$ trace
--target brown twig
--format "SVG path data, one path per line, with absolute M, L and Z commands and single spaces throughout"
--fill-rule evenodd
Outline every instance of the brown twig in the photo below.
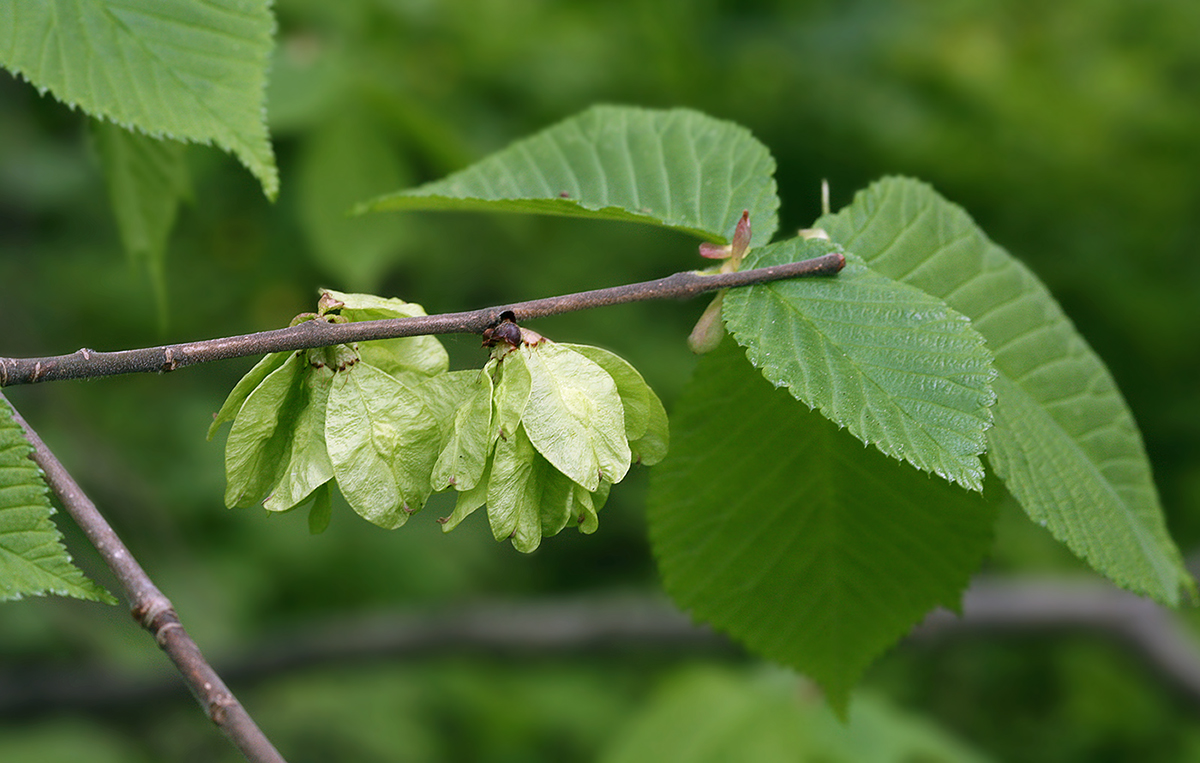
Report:
M 0 386 L 150 372 L 167 372 L 198 363 L 361 341 L 434 334 L 465 333 L 479 334 L 497 323 L 503 313 L 511 311 L 518 321 L 619 304 L 653 300 L 690 298 L 706 292 L 804 276 L 831 275 L 841 270 L 845 263 L 843 255 L 837 252 L 804 261 L 726 274 L 677 273 L 661 279 L 471 311 L 398 319 L 335 324 L 320 320 L 310 320 L 291 327 L 246 335 L 131 350 L 104 352 L 82 349 L 68 355 L 39 358 L 0 358 Z
M 32 428 L 14 409 L 14 418 L 23 428 L 34 451 L 31 457 L 43 471 L 50 487 L 117 577 L 134 618 L 149 632 L 183 677 L 186 684 L 207 715 L 252 763 L 284 763 L 284 759 L 260 730 L 220 677 L 206 661 L 197 645 L 183 627 L 170 601 L 154 584 L 95 506 Z

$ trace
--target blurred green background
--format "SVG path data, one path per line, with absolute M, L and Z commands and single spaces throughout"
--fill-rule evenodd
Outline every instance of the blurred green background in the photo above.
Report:
M 819 182 L 830 180 L 834 209 L 879 175 L 909 173 L 932 183 L 1042 277 L 1116 377 L 1143 431 L 1173 536 L 1187 555 L 1200 541 L 1200 4 L 1183 0 L 1130 3 L 1113 0 L 884 2 L 459 0 L 275 0 L 279 29 L 267 110 L 283 184 L 274 206 L 233 159 L 203 146 L 187 150 L 194 202 L 182 208 L 166 261 L 167 322 L 159 320 L 150 278 L 123 255 L 87 118 L 0 72 L 0 288 L 5 309 L 0 356 L 32 356 L 142 346 L 280 327 L 313 305 L 319 285 L 403 297 L 438 313 L 647 279 L 698 266 L 694 240 L 633 226 L 568 220 L 433 214 L 345 219 L 341 213 L 356 201 L 440 176 L 596 102 L 690 107 L 748 126 L 777 157 L 784 230 L 805 227 L 820 213 Z M 614 490 L 593 537 L 566 532 L 527 558 L 492 540 L 481 515 L 444 537 L 432 520 L 450 510 L 434 503 L 400 532 L 381 532 L 341 506 L 324 536 L 310 537 L 302 514 L 275 517 L 223 508 L 222 442 L 205 442 L 204 431 L 229 388 L 254 362 L 248 359 L 152 376 L 41 385 L 5 391 L 102 508 L 217 663 L 248 643 L 285 642 L 291 630 L 377 611 L 432 609 L 469 602 L 658 592 L 643 523 L 644 472 Z M 233 687 L 292 761 L 589 760 L 614 749 L 663 686 L 710 660 L 758 670 L 734 652 L 648 651 L 550 656 L 469 654 L 300 668 Z M 871 690 L 999 761 L 1200 761 L 1200 713 L 1129 654 L 1100 639 L 1057 635 L 899 647 L 868 674 Z M 36 693 L 97 672 L 135 683 L 162 678 L 165 660 L 120 607 L 37 599 L 3 606 L 0 628 L 0 760 L 226 761 L 239 759 L 181 689 L 165 698 L 58 706 Z M 551 338 L 605 345 L 633 361 L 670 407 L 693 363 L 683 341 L 705 302 L 633 305 L 545 320 L 534 327 Z M 1044 533 L 1010 512 L 1001 522 L 991 571 L 1073 575 L 1080 569 Z M 69 524 L 60 523 L 78 563 L 107 585 L 112 580 Z M 482 361 L 476 338 L 445 340 L 460 368 Z

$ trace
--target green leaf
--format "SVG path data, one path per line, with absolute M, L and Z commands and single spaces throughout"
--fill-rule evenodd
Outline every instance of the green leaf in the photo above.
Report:
M 468 370 L 461 370 L 428 377 L 416 377 L 412 375 L 403 375 L 397 378 L 418 393 L 439 425 L 440 441 L 439 452 L 446 448 L 455 429 L 455 417 L 462 406 L 468 401 L 479 382 L 478 375 L 480 371 Z M 411 382 L 419 378 L 419 383 L 414 386 Z
M 570 344 L 565 343 L 561 345 L 583 356 L 602 368 L 614 381 L 623 407 L 625 430 L 627 440 L 636 440 L 644 435 L 649 424 L 650 416 L 650 398 L 653 393 L 642 377 L 631 364 L 615 354 L 594 346 Z
M 332 516 L 332 500 L 331 481 L 326 481 L 316 488 L 313 494 L 313 502 L 308 515 L 309 533 L 314 535 L 323 533 L 329 526 Z
M 229 508 L 246 508 L 261 502 L 278 482 L 285 464 L 289 461 L 296 422 L 305 407 L 305 393 L 303 379 L 308 364 L 304 353 L 289 353 L 282 364 L 267 375 L 246 398 L 237 412 L 227 440 L 225 458 L 227 485 L 224 501 Z M 269 364 L 266 357 L 247 377 Z
M 247 398 L 265 379 L 270 374 L 284 364 L 293 353 L 283 352 L 268 354 L 263 358 L 246 374 L 242 377 L 229 394 L 219 411 L 214 415 L 214 419 L 207 432 L 207 438 L 210 442 L 222 424 L 235 418 Z
M 985 759 L 924 720 L 905 714 L 878 697 L 862 697 L 851 709 L 848 720 L 840 721 L 795 677 L 781 671 L 736 672 L 728 668 L 705 666 L 684 670 L 671 677 L 625 729 L 617 728 L 611 746 L 600 759 L 604 763 L 722 763 L 735 760 L 771 763 L 977 763 Z
M 333 467 L 325 445 L 325 431 L 327 408 L 334 372 L 328 367 L 313 368 L 310 364 L 301 375 L 303 388 L 300 409 L 292 425 L 290 441 L 286 450 L 286 460 L 280 472 L 280 479 L 264 502 L 264 508 L 269 511 L 285 511 L 295 507 L 307 500 L 312 492 L 331 480 L 334 476 Z
M 792 394 L 881 452 L 974 490 L 981 490 L 984 472 L 979 456 L 984 450 L 994 396 L 990 383 L 995 374 L 984 341 L 965 318 L 938 299 L 867 269 L 854 255 L 848 255 L 846 267 L 835 277 L 795 279 L 731 290 L 724 297 L 724 314 L 729 330 L 771 382 L 788 387 Z M 787 263 L 824 254 L 837 247 L 824 240 L 793 239 L 750 252 L 742 266 L 747 269 Z
M 590 493 L 577 485 L 574 493 L 575 499 L 575 515 L 579 531 L 584 534 L 594 533 L 598 528 L 598 513 L 603 507 L 609 496 L 612 483 L 606 482 L 601 482 L 597 490 Z
M 278 190 L 278 177 L 265 123 L 265 88 L 275 22 L 267 0 L 90 0 L 2 0 L 0 8 L 0 48 L 0 64 L 67 104 L 90 114 L 152 136 L 206 144 L 213 143 L 236 156 L 259 180 L 267 197 L 274 199 Z
M 836 710 L 845 708 L 849 691 L 868 664 L 937 605 L 957 608 L 961 593 L 990 545 L 994 510 L 981 496 L 921 473 L 862 445 L 823 417 L 799 407 L 785 390 L 774 389 L 731 342 L 702 358 L 674 413 L 675 445 L 665 460 L 652 472 L 648 511 L 649 532 L 666 590 L 680 607 L 741 641 L 759 655 L 800 670 L 820 683 Z
M 715 241 L 728 241 L 743 210 L 749 210 L 753 226 L 753 243 L 768 242 L 778 226 L 774 160 L 764 146 L 741 126 L 685 109 L 661 111 L 630 107 L 596 106 L 523 140 L 447 178 L 415 188 L 386 195 L 360 205 L 357 212 L 395 210 L 460 210 L 536 213 L 632 221 L 662 225 Z
M 999 375 L 994 384 L 998 396 L 994 411 L 995 424 L 988 434 L 988 461 L 1029 515 L 1093 567 L 1122 586 L 1173 605 L 1179 602 L 1181 588 L 1194 592 L 1194 585 L 1167 530 L 1138 428 L 1111 375 L 1033 272 L 985 236 L 963 209 L 946 201 L 928 186 L 910 179 L 888 178 L 859 193 L 850 207 L 816 222 L 836 240 L 866 258 L 873 268 L 942 298 L 970 318 L 989 343 Z
M 534 344 L 524 344 L 517 351 L 523 358 L 531 379 L 530 395 L 521 420 L 532 444 L 550 463 L 588 491 L 595 491 L 602 480 L 615 483 L 623 479 L 631 463 L 631 452 L 626 437 L 622 402 L 613 379 L 604 369 L 581 354 L 555 342 L 544 341 Z
M 492 402 L 493 388 L 491 373 L 485 368 L 476 374 L 472 391 L 453 415 L 453 430 L 437 461 L 431 478 L 433 490 L 440 491 L 452 486 L 459 491 L 470 491 L 481 479 L 493 445 L 492 414 Z
M 541 497 L 541 479 L 546 471 L 541 465 L 547 462 L 536 460 L 537 453 L 522 427 L 518 427 L 512 435 L 497 442 L 493 456 L 487 494 L 488 517 L 494 536 L 498 540 L 511 539 L 514 547 L 526 554 L 536 549 L 541 541 L 541 524 L 538 504 Z
M 368 521 L 390 530 L 403 525 L 411 515 L 422 508 L 431 492 L 430 477 L 438 451 L 439 435 L 438 426 L 418 393 L 382 371 L 363 362 L 335 374 L 328 404 L 325 433 L 327 447 L 339 488 L 351 507 Z
M 492 439 L 506 439 L 514 434 L 527 406 L 531 392 L 531 376 L 527 366 L 525 354 L 514 350 L 497 359 L 495 384 L 493 425 L 495 430 Z
M 20 425 L 14 420 L 8 402 L 0 398 L 0 601 L 21 599 L 25 596 L 52 594 L 116 604 L 115 598 L 85 576 L 73 563 L 51 518 L 54 511 L 48 498 L 48 488 L 38 467 L 29 457 L 32 450 Z
M 668 417 L 661 401 L 633 366 L 619 356 L 606 350 L 587 345 L 563 344 L 568 348 L 583 355 L 597 364 L 612 376 L 623 404 L 626 432 L 633 462 L 648 466 L 658 463 L 665 456 L 669 441 Z
M 438 520 L 442 527 L 443 532 L 448 532 L 454 529 L 465 519 L 480 508 L 486 505 L 490 481 L 492 460 L 490 457 L 485 464 L 484 471 L 474 487 L 458 493 L 455 509 L 450 516 Z
M 300 220 L 318 263 L 341 283 L 360 289 L 376 290 L 387 267 L 403 255 L 411 220 L 395 216 L 379 216 L 365 219 L 349 217 L 348 210 L 361 199 L 398 187 L 410 179 L 393 140 L 360 108 L 342 111 L 317 123 L 314 129 L 304 134 L 297 173 L 298 202 L 300 206 Z
M 165 271 L 164 264 L 168 238 L 175 221 L 180 201 L 191 196 L 189 176 L 184 158 L 185 145 L 172 141 L 157 140 L 104 122 L 95 122 L 94 129 L 120 237 L 129 259 L 145 269 L 150 277 L 159 308 L 160 322 L 165 322 L 167 316 Z
M 428 335 L 362 342 L 358 346 L 363 361 L 396 377 L 409 372 L 432 376 L 444 373 L 449 368 L 449 356 L 437 336 Z M 367 294 L 354 294 L 325 289 L 321 290 L 345 304 L 339 313 L 351 322 L 392 319 L 427 315 L 421 305 L 394 298 L 385 298 Z
M 551 464 L 536 451 L 523 426 L 519 426 L 513 436 L 499 440 L 496 444 L 489 476 L 487 495 L 488 517 L 496 540 L 511 539 L 514 549 L 529 554 L 539 546 L 542 538 L 556 534 L 574 518 L 577 505 L 575 491 L 583 489 Z

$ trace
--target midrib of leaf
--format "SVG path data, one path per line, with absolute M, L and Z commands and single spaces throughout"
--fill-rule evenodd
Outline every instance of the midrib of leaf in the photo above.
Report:
M 878 380 L 865 372 L 864 368 L 875 368 L 896 373 L 908 373 L 940 380 L 945 378 L 926 373 L 863 361 L 851 362 L 844 360 L 839 364 L 850 369 L 849 375 L 859 380 L 860 385 L 874 388 L 877 394 L 868 396 L 868 407 L 872 409 L 879 407 L 876 400 L 895 401 L 894 408 L 902 414 L 901 419 L 905 424 L 907 437 L 912 440 L 917 436 L 933 448 L 942 448 L 941 444 L 929 434 L 928 429 L 936 429 L 956 435 L 955 429 L 928 420 L 900 403 L 905 400 L 936 406 L 957 414 L 962 411 L 934 401 L 928 401 L 895 394 L 880 384 Z M 828 347 L 837 349 L 856 348 L 871 350 L 884 355 L 892 351 L 890 347 L 862 343 L 840 343 L 820 329 L 818 325 L 786 301 L 776 296 L 777 303 L 820 335 Z M 827 323 L 835 323 L 854 328 L 859 324 L 833 319 Z M 902 329 L 884 326 L 885 331 L 900 333 Z M 845 374 L 830 375 L 835 382 L 845 378 Z M 970 390 L 967 385 L 946 379 L 960 388 Z M 793 337 L 792 342 L 799 356 L 802 349 Z M 915 425 L 914 419 L 921 419 L 922 425 Z M 814 297 L 813 301 L 833 302 Z M 949 356 L 949 353 L 929 353 Z M 861 300 L 855 304 L 864 304 Z M 889 442 L 889 448 L 895 447 Z
M 819 220 L 842 244 L 866 257 L 873 268 L 938 296 L 971 318 L 994 352 L 997 377 L 996 425 L 988 434 L 990 464 L 1005 481 L 1031 518 L 1047 525 L 1053 534 L 1096 568 L 1119 583 L 1169 603 L 1178 602 L 1179 588 L 1192 586 L 1165 528 L 1140 436 L 1112 378 L 1034 275 L 986 237 L 962 211 L 913 180 L 890 178 L 865 191 L 850 209 Z M 1044 386 L 1055 382 L 1085 380 L 1084 389 L 1048 390 Z M 1082 410 L 1084 429 L 1071 424 L 1072 404 L 1091 400 Z M 1096 442 L 1104 431 L 1117 434 L 1110 442 Z M 1025 457 L 1028 448 L 1036 450 L 1039 460 Z M 894 217 L 903 222 L 888 236 Z
M 686 110 L 659 112 L 642 109 L 604 106 L 593 108 L 508 147 L 443 180 L 387 195 L 361 205 L 358 211 L 398 209 L 470 209 L 597 217 L 659 224 L 711 240 L 726 240 L 742 207 L 755 207 L 755 240 L 764 244 L 777 225 L 772 159 L 759 142 L 742 129 Z
M 221 131 L 229 143 L 230 148 L 238 147 L 253 154 L 253 147 L 241 141 L 226 128 L 222 116 L 211 108 L 207 102 L 189 81 L 179 76 L 172 65 L 151 46 L 143 43 L 137 34 L 115 11 L 114 4 L 110 1 L 101 5 L 101 12 L 110 17 L 115 26 L 124 32 L 127 44 L 140 49 L 146 56 L 160 63 L 160 75 L 177 83 L 182 92 L 186 92 L 199 109 L 207 114 L 214 123 L 221 126 Z M 134 17 L 139 15 L 156 19 L 160 22 L 178 25 L 177 20 L 162 14 L 141 13 L 129 7 L 126 12 Z M 199 28 L 202 33 L 217 36 L 222 36 L 239 41 L 240 39 L 211 26 Z M 150 111 L 149 103 L 139 95 L 139 104 L 145 110 Z M 131 61 L 123 61 L 127 70 L 132 68 Z M 176 43 L 176 49 L 183 49 L 183 45 Z M 184 25 L 183 31 L 194 31 Z M 92 50 L 95 55 L 101 53 L 93 47 Z M 130 76 L 130 81 L 136 83 L 136 78 Z
M 231 0 L 198 2 L 187 0 L 128 2 L 113 0 L 42 0 L 26 3 L 10 0 L 11 35 L 0 52 L 4 65 L 68 105 L 145 135 L 214 144 L 232 153 L 259 179 L 268 198 L 275 198 L 279 179 L 263 119 L 265 76 L 273 23 L 267 0 L 231 8 Z

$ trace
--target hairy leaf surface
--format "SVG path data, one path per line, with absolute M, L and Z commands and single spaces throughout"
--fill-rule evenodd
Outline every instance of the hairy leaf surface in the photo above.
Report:
M 37 465 L 29 458 L 32 448 L 25 438 L 22 428 L 13 418 L 7 402 L 0 399 L 0 601 L 50 594 L 116 603 L 114 598 L 75 567 L 51 518 L 53 511 L 48 495 L 49 490 Z
M 872 268 L 938 296 L 969 317 L 987 339 L 997 367 L 995 425 L 988 434 L 989 462 L 1029 515 L 1093 567 L 1122 586 L 1176 605 L 1182 588 L 1195 588 L 1166 529 L 1144 446 L 1134 420 L 1111 375 L 1033 272 L 985 236 L 963 209 L 946 201 L 927 185 L 910 179 L 888 178 L 859 193 L 850 207 L 817 221 L 837 241 L 866 258 Z
M 632 107 L 596 106 L 530 137 L 520 141 L 443 180 L 380 197 L 360 206 L 359 211 L 408 210 L 465 210 L 536 213 L 644 222 L 677 229 L 714 241 L 728 241 L 743 210 L 750 210 L 755 243 L 768 242 L 778 226 L 774 160 L 766 149 L 746 128 L 685 109 L 658 111 Z
M 835 277 L 793 279 L 731 290 L 724 297 L 724 314 L 729 330 L 771 382 L 788 387 L 794 396 L 886 454 L 974 490 L 982 488 L 983 468 L 979 456 L 984 450 L 994 396 L 990 383 L 995 373 L 983 338 L 972 328 L 969 320 L 935 297 L 871 271 L 855 255 L 848 255 L 846 267 Z M 793 262 L 827 253 L 836 246 L 822 240 L 793 239 L 750 252 L 743 265 L 746 269 Z
M 957 607 L 963 590 L 989 547 L 994 513 L 982 496 L 928 476 L 861 444 L 823 417 L 800 406 L 783 390 L 773 389 L 734 343 L 728 342 L 702 358 L 674 413 L 675 442 L 669 456 L 652 472 L 648 512 L 650 535 L 666 589 L 680 607 L 740 640 L 761 655 L 804 672 L 820 683 L 835 708 L 844 708 L 849 691 L 868 664 L 935 606 Z
M 235 155 L 258 178 L 267 196 L 273 199 L 278 192 L 278 175 L 265 124 L 265 88 L 275 23 L 267 0 L 211 0 L 201 3 L 185 0 L 7 0 L 0 4 L 0 63 L 68 105 L 144 134 L 218 146 Z

